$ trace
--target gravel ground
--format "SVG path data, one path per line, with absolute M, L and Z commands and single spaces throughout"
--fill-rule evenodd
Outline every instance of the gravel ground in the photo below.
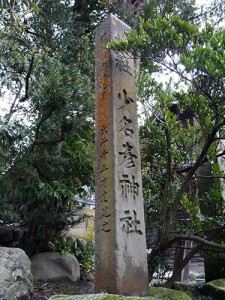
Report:
M 87 294 L 91 294 L 95 293 L 95 287 L 94 282 L 86 281 L 70 282 L 72 281 L 66 280 L 62 280 L 64 281 L 50 282 L 45 283 L 41 282 L 34 282 L 34 290 L 32 298 L 32 300 L 48 300 L 52 295 L 63 294 L 70 295 Z M 192 294 L 191 295 L 193 300 L 216 300 L 216 299 L 209 296 L 203 295 L 201 290 L 199 287 L 195 286 L 188 292 Z
M 45 300 L 49 299 L 50 296 L 60 294 L 74 295 L 77 294 L 91 294 L 95 293 L 95 287 L 93 282 L 87 281 L 83 281 L 73 282 L 66 280 L 62 280 L 64 281 L 56 282 L 49 282 L 45 283 L 41 282 L 34 282 L 34 290 L 32 298 L 32 300 Z

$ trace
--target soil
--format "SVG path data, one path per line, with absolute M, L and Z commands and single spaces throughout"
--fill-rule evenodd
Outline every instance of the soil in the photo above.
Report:
M 32 300 L 47 300 L 53 295 L 65 294 L 66 295 L 92 294 L 96 293 L 95 292 L 95 287 L 94 282 L 81 280 L 81 281 L 76 282 L 72 282 L 68 280 L 62 280 L 64 281 L 50 282 L 45 282 L 47 283 L 39 282 L 34 282 L 34 290 L 32 298 Z M 196 287 L 189 291 L 193 300 L 216 300 L 216 299 L 209 296 L 203 295 L 202 296 L 202 292 L 200 288 L 195 286 Z
M 47 300 L 53 295 L 65 294 L 66 295 L 91 294 L 95 293 L 95 287 L 94 282 L 86 281 L 82 280 L 77 282 L 72 282 L 68 280 L 62 280 L 64 281 L 50 282 L 45 282 L 47 283 L 39 282 L 34 282 L 34 290 L 32 298 L 32 300 Z

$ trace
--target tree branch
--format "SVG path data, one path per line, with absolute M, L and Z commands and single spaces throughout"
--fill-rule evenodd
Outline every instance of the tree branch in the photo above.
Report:
M 61 142 L 65 141 L 66 137 L 66 133 L 62 131 L 61 136 L 60 138 L 53 140 L 35 140 L 33 143 L 34 148 L 37 145 L 55 145 Z
M 36 127 L 34 141 L 31 146 L 31 151 L 34 151 L 35 147 L 35 141 L 39 140 L 38 139 L 39 134 L 40 130 L 41 127 L 44 122 L 49 118 L 50 118 L 53 112 L 53 110 L 51 107 L 50 109 L 46 114 L 42 116 L 38 124 L 37 125 L 37 129 Z
M 216 158 L 223 156 L 225 154 L 225 150 L 221 152 L 216 155 Z
M 205 143 L 199 156 L 195 163 L 188 173 L 186 178 L 182 184 L 178 192 L 175 197 L 173 204 L 168 215 L 167 224 L 166 223 L 167 232 L 169 232 L 174 220 L 178 206 L 183 195 L 184 194 L 189 183 L 199 166 L 202 164 L 203 160 L 204 160 L 209 148 L 213 142 L 216 134 L 218 130 L 221 126 L 224 126 L 224 123 L 219 123 L 211 132 L 206 142 Z M 169 237 L 165 237 L 166 239 Z
M 27 100 L 29 97 L 29 82 L 33 67 L 34 61 L 34 54 L 31 59 L 31 60 L 28 72 L 25 78 L 25 94 L 19 101 L 19 102 L 23 102 Z
M 215 10 L 218 8 L 219 8 L 220 4 L 219 4 L 215 6 L 210 9 L 204 10 L 206 11 L 199 13 L 201 14 L 195 15 L 193 16 L 188 18 L 188 21 L 193 21 L 191 20 L 198 19 L 200 17 L 204 16 L 209 15 Z
M 207 246 L 219 249 L 225 250 L 225 245 L 219 244 L 205 239 L 198 236 L 192 235 L 174 235 L 169 241 L 169 243 L 173 243 L 172 244 L 179 240 L 186 240 L 195 241 L 204 245 L 205 246 Z
M 45 169 L 45 172 L 40 166 L 38 161 L 34 161 L 33 164 L 33 165 L 37 172 L 39 176 L 48 182 L 53 180 L 53 178 L 52 173 L 51 175 L 48 171 L 47 173 Z
M 166 141 L 167 148 L 166 146 L 167 152 L 167 164 L 166 169 L 167 167 L 167 173 L 166 180 L 163 191 L 163 197 L 162 212 L 163 224 L 165 235 L 166 237 L 168 233 L 166 227 L 164 227 L 167 215 L 168 199 L 169 188 L 172 178 L 172 166 L 171 147 L 171 143 L 170 134 L 167 126 L 165 129 Z
M 206 241 L 208 242 L 206 243 L 210 243 L 210 241 L 214 239 L 219 236 L 219 235 L 224 229 L 224 227 L 221 227 L 214 231 L 209 235 L 208 240 L 203 239 L 203 241 L 201 242 L 198 240 L 201 243 L 194 248 L 190 251 L 189 252 L 180 264 L 173 273 L 172 277 L 168 280 L 164 286 L 170 289 L 177 278 L 180 274 L 183 269 L 194 255 L 200 250 L 204 248 L 206 244 L 204 243 L 202 242 Z M 213 243 L 216 244 L 218 243 Z M 210 246 L 212 246 L 211 244 Z

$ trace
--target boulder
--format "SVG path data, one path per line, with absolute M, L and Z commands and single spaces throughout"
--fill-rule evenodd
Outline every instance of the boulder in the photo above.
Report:
M 5 300 L 27 300 L 31 299 L 31 297 L 33 290 L 33 286 L 32 282 L 33 280 L 31 272 L 31 263 L 28 257 L 23 250 L 18 248 L 14 248 L 0 247 L 0 258 L 1 256 L 0 263 L 0 299 Z
M 225 299 L 225 279 L 219 279 L 206 283 L 204 287 L 203 286 L 203 290 L 207 296 L 208 294 L 214 298 L 212 299 L 223 300 Z
M 66 253 L 62 255 L 58 252 L 44 252 L 46 253 L 41 253 L 34 255 L 31 259 L 31 268 L 34 280 L 37 281 L 41 281 L 45 282 L 50 281 L 55 281 L 63 279 L 68 279 L 74 282 L 78 281 L 80 278 L 80 267 L 76 257 L 69 253 Z

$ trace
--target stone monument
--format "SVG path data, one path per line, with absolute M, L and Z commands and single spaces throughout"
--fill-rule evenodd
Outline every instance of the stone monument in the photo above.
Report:
M 106 49 L 106 44 L 117 37 L 122 40 L 126 38 L 124 32 L 131 28 L 111 14 L 96 30 L 96 158 L 96 215 L 95 222 L 96 269 L 95 280 L 97 292 L 105 292 L 124 295 L 131 295 L 144 296 L 148 294 L 147 256 L 141 175 L 140 152 L 138 135 L 137 112 L 135 84 L 134 59 L 128 55 L 120 55 Z

